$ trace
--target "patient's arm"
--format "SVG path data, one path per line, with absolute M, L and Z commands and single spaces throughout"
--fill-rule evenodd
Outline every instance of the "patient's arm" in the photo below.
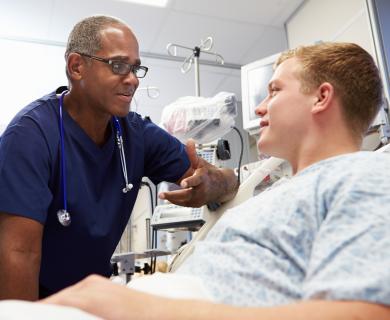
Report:
M 0 213 L 0 299 L 15 299 L 38 300 L 38 283 L 41 255 L 41 246 L 43 227 L 40 223 L 30 219 L 18 216 Z
M 308 301 L 279 307 L 259 308 L 242 308 L 200 301 L 176 300 L 164 298 L 135 291 L 113 283 L 108 280 L 98 276 L 90 276 L 79 283 L 60 292 L 44 300 L 44 302 L 76 307 L 106 319 L 118 320 L 131 319 L 141 320 L 146 319 L 166 320 L 171 319 L 190 320 L 231 319 L 250 320 L 254 319 L 259 320 L 263 319 L 270 320 L 299 320 L 303 319 L 318 320 L 350 320 L 354 319 L 365 320 L 390 320 L 390 307 L 368 303 L 347 301 L 343 302 L 335 301 Z

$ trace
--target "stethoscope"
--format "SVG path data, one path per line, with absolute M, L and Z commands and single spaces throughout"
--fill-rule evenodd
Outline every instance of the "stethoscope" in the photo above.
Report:
M 57 214 L 58 220 L 61 225 L 66 227 L 70 225 L 71 221 L 71 217 L 67 207 L 67 188 L 65 166 L 66 162 L 66 158 L 64 142 L 63 114 L 63 102 L 64 96 L 68 93 L 68 89 L 61 94 L 59 101 L 59 117 L 60 139 L 60 146 L 61 150 L 60 155 L 61 159 L 60 164 L 61 185 L 62 189 L 63 205 L 63 209 L 58 210 Z M 116 133 L 116 140 L 120 155 L 122 171 L 125 183 L 125 187 L 121 190 L 124 194 L 131 190 L 133 186 L 128 180 L 126 161 L 124 149 L 122 130 L 120 124 L 119 119 L 114 116 L 113 121 Z

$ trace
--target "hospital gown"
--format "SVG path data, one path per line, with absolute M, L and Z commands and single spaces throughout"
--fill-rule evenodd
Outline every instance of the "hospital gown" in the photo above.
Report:
M 178 274 L 191 275 L 201 278 L 215 301 L 241 306 L 273 306 L 308 299 L 345 300 L 361 300 L 390 305 L 390 155 L 370 152 L 359 152 L 330 158 L 309 166 L 290 179 L 281 179 L 270 188 L 239 206 L 230 210 L 218 221 L 205 240 L 197 244 L 194 252 L 178 270 Z

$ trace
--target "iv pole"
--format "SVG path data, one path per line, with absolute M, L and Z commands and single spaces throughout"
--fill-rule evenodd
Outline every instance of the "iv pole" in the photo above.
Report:
M 200 53 L 203 53 L 213 55 L 215 58 L 216 63 L 223 65 L 224 64 L 224 60 L 222 56 L 216 52 L 210 51 L 213 45 L 213 37 L 207 37 L 206 40 L 201 40 L 200 46 L 196 46 L 192 48 L 172 43 L 169 43 L 166 48 L 167 48 L 168 54 L 175 57 L 178 56 L 178 48 L 192 51 L 192 54 L 186 57 L 181 67 L 181 72 L 184 74 L 188 72 L 191 68 L 191 67 L 194 62 L 195 86 L 195 90 L 196 96 L 200 96 L 200 84 L 199 65 L 199 61 Z

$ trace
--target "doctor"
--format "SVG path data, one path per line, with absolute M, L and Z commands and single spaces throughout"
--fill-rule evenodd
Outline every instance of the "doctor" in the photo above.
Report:
M 142 176 L 147 176 L 155 183 L 166 181 L 181 183 L 182 190 L 165 193 L 159 196 L 178 204 L 190 206 L 199 206 L 212 201 L 226 201 L 234 196 L 237 188 L 236 178 L 231 170 L 217 169 L 196 156 L 193 142 L 185 148 L 180 142 L 152 123 L 144 120 L 137 114 L 129 111 L 130 103 L 141 78 L 147 74 L 148 68 L 141 64 L 137 39 L 125 23 L 115 18 L 103 16 L 94 16 L 85 19 L 76 24 L 69 37 L 65 54 L 69 91 L 61 88 L 33 102 L 17 114 L 4 133 L 0 145 L 0 298 L 35 299 L 42 298 L 72 284 L 93 273 L 110 276 L 110 259 L 126 225 L 135 202 Z

